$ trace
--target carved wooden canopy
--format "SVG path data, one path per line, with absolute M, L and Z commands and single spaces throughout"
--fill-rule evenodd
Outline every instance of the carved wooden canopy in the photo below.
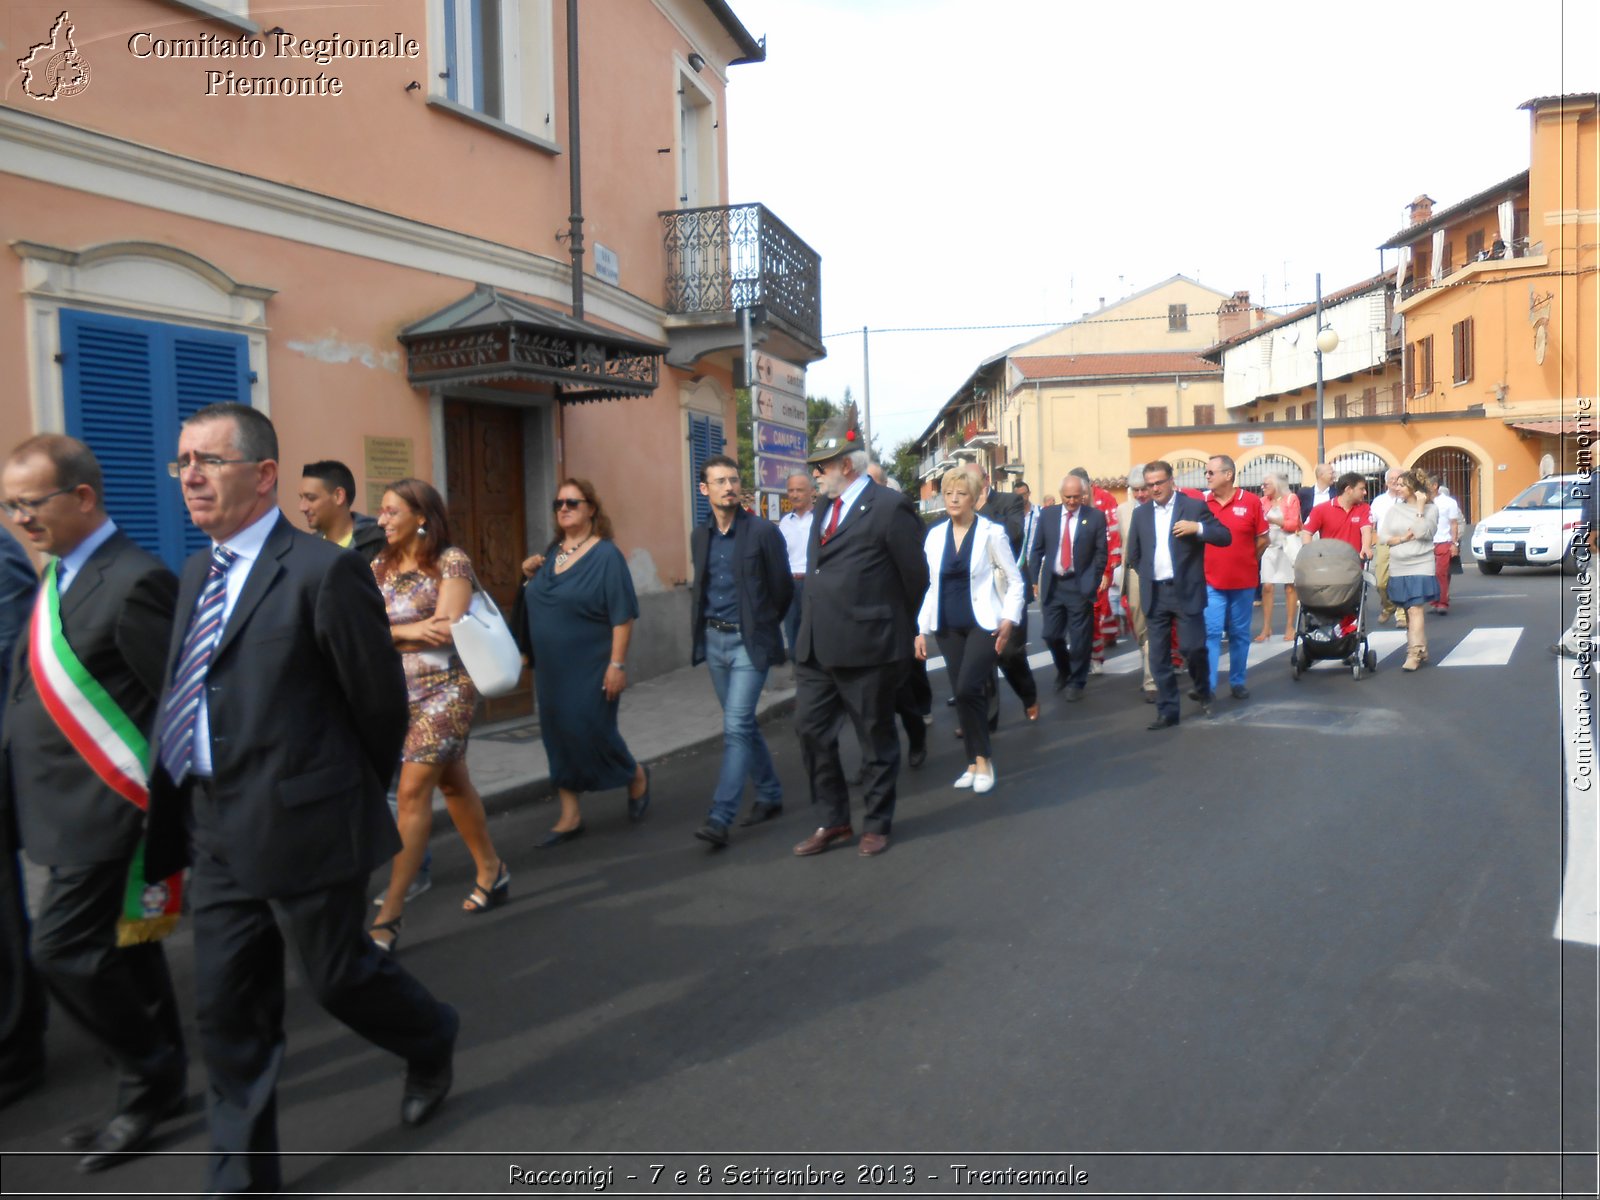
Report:
M 402 331 L 398 339 L 406 350 L 408 379 L 415 384 L 493 384 L 541 382 L 553 385 L 561 402 L 570 403 L 650 395 L 659 383 L 659 364 L 667 347 L 629 336 L 535 304 L 500 294 L 495 288 L 479 285 L 470 295 Z

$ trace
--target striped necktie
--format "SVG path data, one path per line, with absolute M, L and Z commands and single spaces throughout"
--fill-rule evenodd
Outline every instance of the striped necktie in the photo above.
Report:
M 184 638 L 178 663 L 159 731 L 160 759 L 175 783 L 182 783 L 193 767 L 193 745 L 201 697 L 210 660 L 223 631 L 227 573 L 238 554 L 219 545 L 214 545 L 207 577 Z

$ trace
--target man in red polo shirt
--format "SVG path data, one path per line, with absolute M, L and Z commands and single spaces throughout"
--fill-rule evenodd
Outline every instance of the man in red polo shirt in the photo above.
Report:
M 1348 472 L 1337 479 L 1334 498 L 1313 508 L 1301 529 L 1302 540 L 1309 543 L 1314 535 L 1345 541 L 1357 550 L 1363 560 L 1372 559 L 1373 530 L 1370 508 L 1366 502 L 1367 486 L 1365 479 L 1358 473 Z
M 1229 644 L 1229 688 L 1234 699 L 1247 699 L 1246 674 L 1255 591 L 1259 580 L 1259 560 L 1268 542 L 1268 527 L 1260 498 L 1235 486 L 1235 463 L 1227 454 L 1210 457 L 1205 474 L 1210 487 L 1204 498 L 1214 518 L 1229 529 L 1233 536 L 1230 545 L 1206 545 L 1204 562 L 1207 591 L 1205 615 L 1211 692 L 1216 694 L 1222 635 L 1225 628 Z

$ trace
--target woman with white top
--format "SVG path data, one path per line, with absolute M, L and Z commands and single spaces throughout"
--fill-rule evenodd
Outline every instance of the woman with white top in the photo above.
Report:
M 1024 587 L 1004 526 L 975 513 L 971 481 L 964 469 L 956 468 L 942 476 L 942 493 L 949 519 L 930 528 L 924 544 L 931 581 L 919 613 L 915 651 L 918 659 L 928 658 L 927 635 L 935 635 L 954 688 L 969 764 L 954 786 L 986 794 L 995 784 L 995 769 L 990 755 L 987 696 L 994 683 L 997 657 L 1023 615 Z

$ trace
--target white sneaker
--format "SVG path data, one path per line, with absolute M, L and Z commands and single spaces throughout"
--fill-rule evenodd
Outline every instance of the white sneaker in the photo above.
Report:
M 1103 675 L 1105 671 L 1104 663 L 1099 661 L 1091 661 L 1088 672 L 1091 675 Z
M 972 790 L 976 793 L 986 793 L 992 790 L 995 785 L 996 773 L 992 766 L 989 774 L 978 774 L 973 777 Z
M 966 771 L 956 779 L 953 786 L 959 789 L 973 788 L 975 779 L 978 778 L 972 771 Z

